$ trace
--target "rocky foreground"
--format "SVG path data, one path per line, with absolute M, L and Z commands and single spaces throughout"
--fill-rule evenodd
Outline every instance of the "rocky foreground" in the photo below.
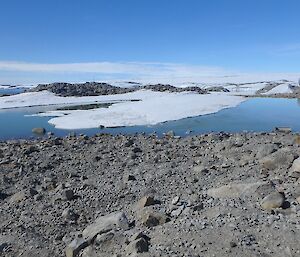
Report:
M 300 137 L 294 134 L 277 132 L 264 134 L 213 134 L 188 137 L 179 139 L 170 135 L 163 138 L 152 136 L 116 136 L 104 135 L 46 139 L 33 141 L 13 141 L 0 143 L 0 202 L 1 206 L 0 221 L 0 256 L 52 256 L 82 256 L 86 257 L 109 256 L 276 256 L 300 256 L 300 188 L 299 184 L 300 170 L 299 148 Z

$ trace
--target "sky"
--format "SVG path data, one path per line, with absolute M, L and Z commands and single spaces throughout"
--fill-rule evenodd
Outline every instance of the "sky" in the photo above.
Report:
M 199 81 L 214 77 L 224 78 L 245 75 L 256 78 L 267 74 L 276 77 L 300 77 L 300 0 L 294 0 L 142 0 L 1 0 L 0 13 L 0 83 L 14 84 L 19 83 L 42 83 L 60 81 L 124 80 L 155 79 L 159 80 L 178 79 L 194 79 Z

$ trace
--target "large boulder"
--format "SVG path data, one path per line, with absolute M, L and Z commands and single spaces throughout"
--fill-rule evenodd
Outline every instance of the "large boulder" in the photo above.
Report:
M 102 216 L 96 219 L 93 223 L 88 226 L 83 230 L 82 234 L 85 239 L 92 240 L 99 234 L 106 233 L 111 230 L 116 229 L 123 229 L 125 230 L 129 228 L 129 223 L 127 218 L 124 212 L 115 212 L 117 213 L 112 213 L 105 216 Z
M 257 147 L 254 151 L 256 152 L 256 158 L 260 159 L 273 153 L 277 151 L 278 150 L 278 146 L 275 144 L 263 144 L 265 145 L 261 145 Z
M 155 209 L 156 208 L 150 208 L 153 206 L 149 206 L 142 209 L 137 212 L 137 218 L 140 223 L 145 226 L 149 228 L 164 224 L 165 223 L 169 221 L 170 221 L 170 219 L 163 211 Z
M 296 159 L 295 159 L 291 167 L 290 171 L 291 173 L 289 174 L 293 177 L 299 178 L 300 176 L 300 157 Z
M 104 234 L 117 229 L 124 229 L 124 230 L 129 228 L 129 224 L 126 216 L 124 212 L 115 212 L 117 213 L 112 213 L 105 216 L 102 216 L 98 218 L 91 224 L 84 229 L 82 233 L 82 236 L 75 239 L 67 246 L 65 252 L 67 257 L 75 257 L 79 255 L 80 251 L 92 244 L 95 239 L 98 235 Z
M 283 148 L 265 157 L 260 160 L 261 167 L 267 170 L 273 170 L 282 167 L 289 167 L 295 158 L 295 154 L 291 153 L 290 149 L 288 148 Z
M 243 195 L 248 195 L 252 194 L 261 186 L 267 183 L 265 182 L 256 182 L 248 183 L 235 182 L 216 188 L 211 188 L 207 190 L 207 194 L 212 197 L 215 198 L 237 198 L 242 196 Z
M 137 209 L 145 208 L 143 207 L 154 205 L 155 203 L 155 201 L 153 197 L 149 196 L 146 196 L 142 197 L 137 203 L 137 207 L 136 205 Z
M 270 211 L 274 209 L 278 208 L 282 206 L 284 202 L 284 197 L 281 193 L 277 192 L 273 192 L 265 197 L 261 202 L 261 208 L 265 210 Z
M 40 135 L 44 135 L 46 132 L 45 128 L 39 127 L 35 128 L 33 128 L 32 131 L 32 133 Z

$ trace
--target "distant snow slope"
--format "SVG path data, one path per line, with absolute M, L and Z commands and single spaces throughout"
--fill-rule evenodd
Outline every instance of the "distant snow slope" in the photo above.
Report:
M 38 92 L 31 92 L 15 95 L 4 97 L 0 97 L 0 109 L 12 108 L 34 106 L 45 106 L 50 105 L 69 104 L 73 104 L 103 102 L 107 102 L 128 100 L 135 99 L 142 99 L 146 97 L 150 97 L 155 96 L 158 92 L 149 91 L 141 93 L 140 91 L 125 94 L 109 95 L 95 96 L 73 97 L 63 97 L 57 96 L 53 93 L 46 91 L 42 91 Z
M 272 94 L 285 93 L 290 93 L 294 92 L 290 89 L 290 86 L 289 88 L 290 83 L 284 83 L 286 84 L 282 84 L 277 86 L 265 93 L 264 94 L 268 95 Z

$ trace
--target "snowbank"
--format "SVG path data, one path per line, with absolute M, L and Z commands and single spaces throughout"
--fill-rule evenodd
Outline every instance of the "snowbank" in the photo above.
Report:
M 74 97 L 61 97 L 47 91 L 35 92 L 31 92 L 25 93 L 9 96 L 4 97 L 0 97 L 0 109 L 15 108 L 21 107 L 36 106 L 58 105 L 67 104 L 80 104 L 100 102 L 114 102 L 130 100 L 135 99 L 143 99 L 156 96 L 161 93 L 157 92 L 143 90 L 125 94 L 109 95 L 96 96 Z
M 287 83 L 285 84 L 283 84 L 279 85 L 265 93 L 263 94 L 268 95 L 273 94 L 284 93 L 282 94 L 286 93 L 290 93 L 294 92 L 290 89 L 289 85 L 291 84 Z
M 135 102 L 118 103 L 113 105 L 108 108 L 104 108 L 89 110 L 63 111 L 56 111 L 48 112 L 41 115 L 58 116 L 49 120 L 49 123 L 54 125 L 56 128 L 67 129 L 94 128 L 102 125 L 106 127 L 131 126 L 136 125 L 150 125 L 172 120 L 176 120 L 189 117 L 213 113 L 225 108 L 236 106 L 245 99 L 241 97 L 226 95 L 221 93 L 217 93 L 206 95 L 202 95 L 191 93 L 159 93 L 154 96 L 145 98 L 141 101 Z

